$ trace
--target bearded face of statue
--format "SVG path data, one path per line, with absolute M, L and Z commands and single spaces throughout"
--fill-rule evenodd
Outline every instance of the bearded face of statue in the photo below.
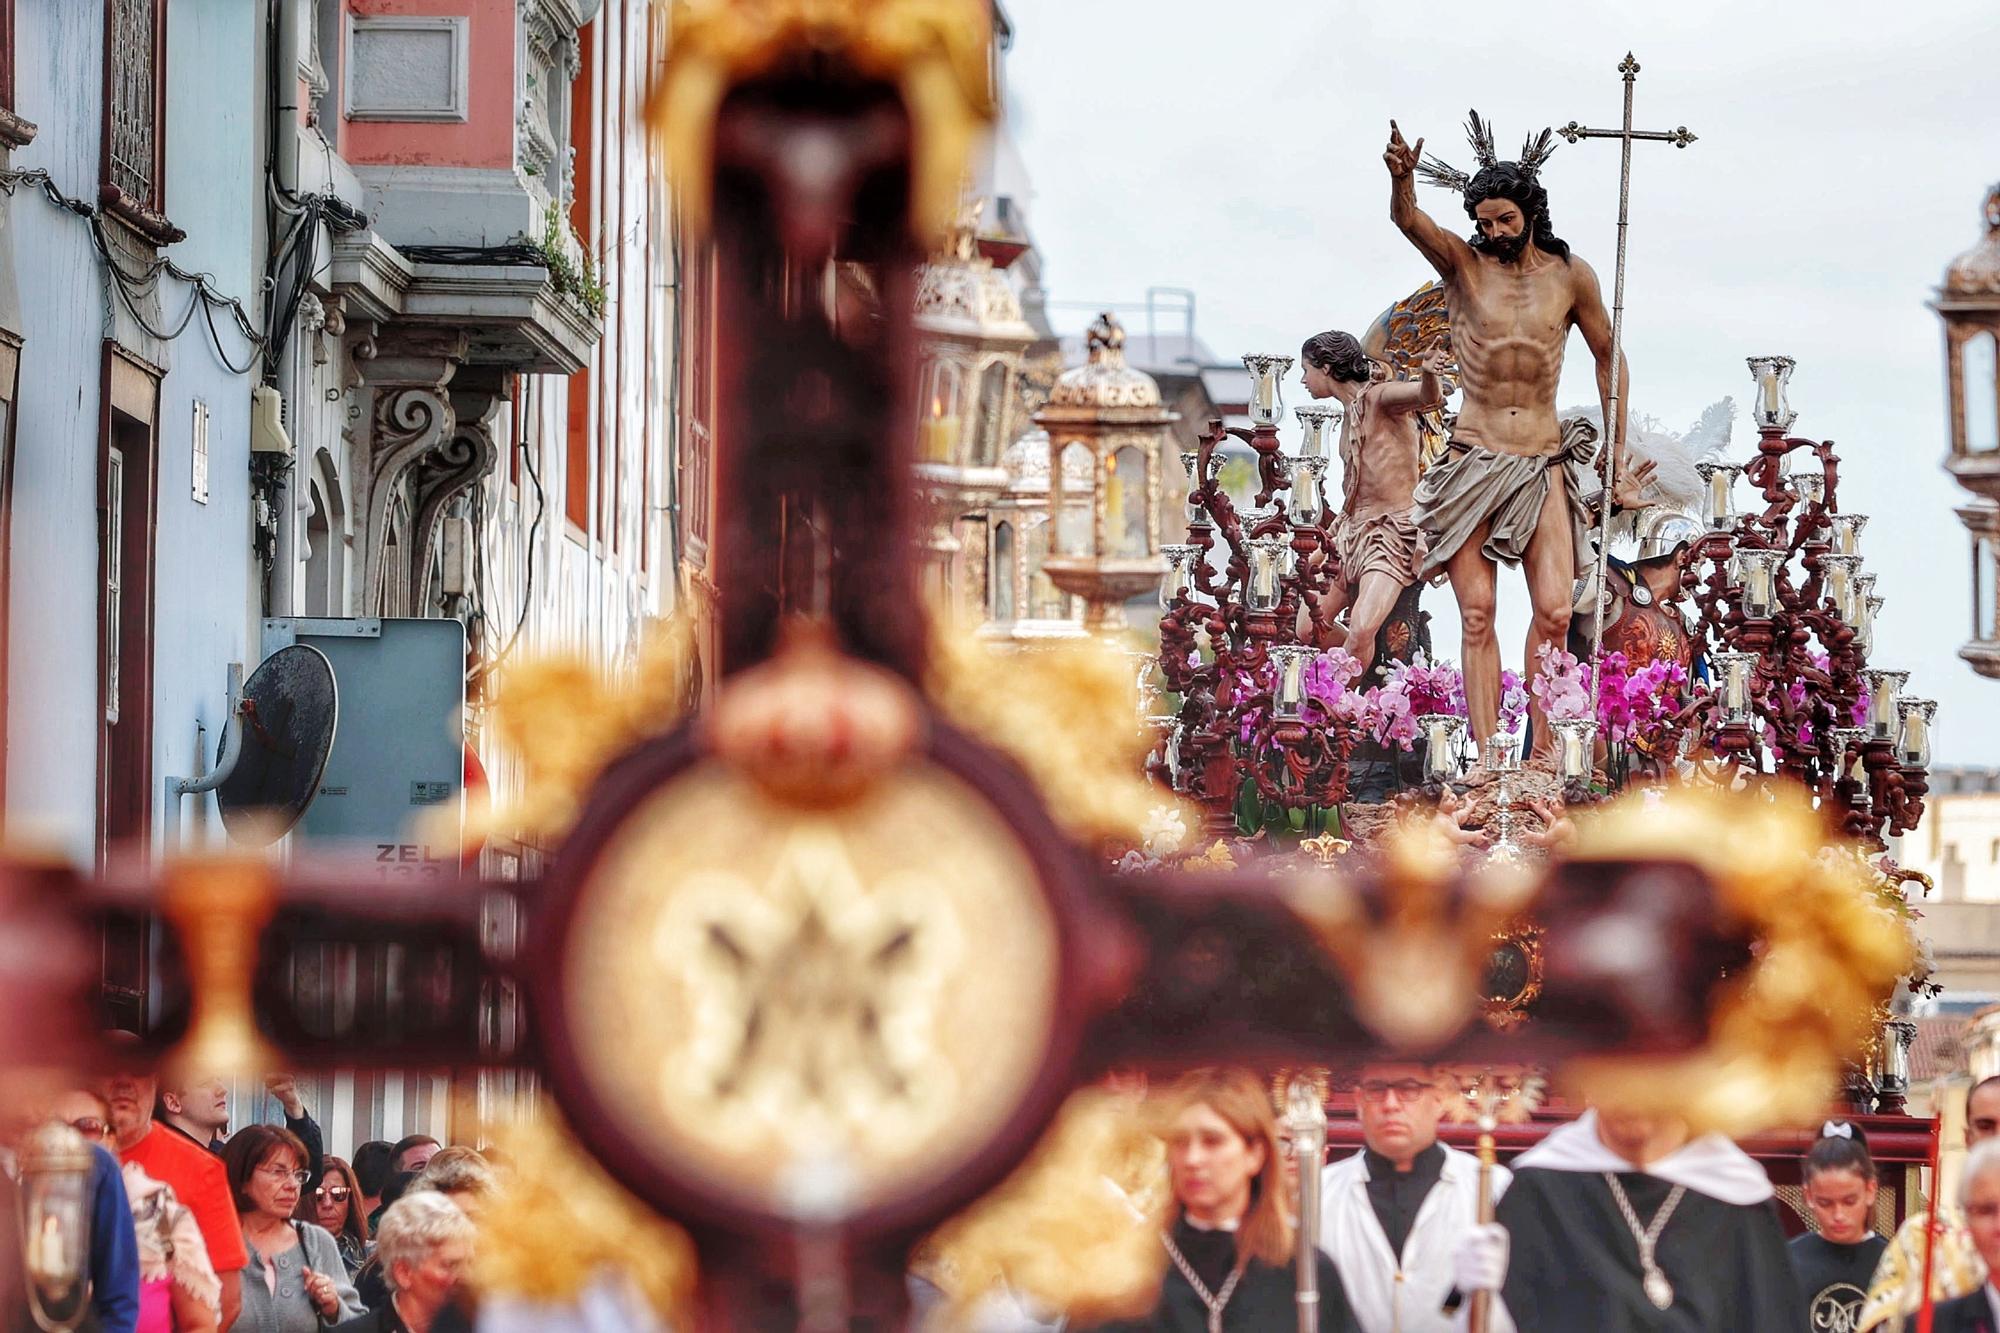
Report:
M 1517 263 L 1529 242 L 1528 218 L 1520 206 L 1510 199 L 1496 197 L 1477 203 L 1475 210 L 1475 222 L 1482 241 L 1482 251 L 1506 263 Z

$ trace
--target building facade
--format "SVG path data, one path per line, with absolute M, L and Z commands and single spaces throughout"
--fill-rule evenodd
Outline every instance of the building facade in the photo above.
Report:
M 212 768 L 231 706 L 231 681 L 294 629 L 368 638 L 376 617 L 457 623 L 464 651 L 442 668 L 465 699 L 449 725 L 503 797 L 519 769 L 481 730 L 495 670 L 518 656 L 562 652 L 617 672 L 686 589 L 710 597 L 705 264 L 685 262 L 673 206 L 647 137 L 646 102 L 670 41 L 667 6 L 629 0 L 0 0 L 0 528 L 6 832 L 88 864 L 222 839 L 212 796 L 172 796 L 166 784 Z M 449 1129 L 454 1084 L 446 1074 L 317 1079 L 311 1094 L 335 1152 L 373 1135 Z M 107 1017 L 145 1022 L 152 946 L 144 939 L 107 942 Z M 540 849 L 498 838 L 481 853 L 487 874 L 534 874 Z M 343 718 L 357 723 L 392 700 L 359 687 L 342 689 Z M 355 959 L 328 959 L 332 987 L 357 985 Z M 433 860 L 448 874 L 458 847 Z
M 1924 818 L 1920 828 L 1893 841 L 1889 853 L 1900 865 L 1927 875 L 1935 887 L 1915 904 L 1924 915 L 1919 927 L 1937 962 L 1936 980 L 1945 988 L 1943 998 L 1961 1006 L 2000 1001 L 2000 770 L 1985 768 L 1944 768 L 1931 770 Z

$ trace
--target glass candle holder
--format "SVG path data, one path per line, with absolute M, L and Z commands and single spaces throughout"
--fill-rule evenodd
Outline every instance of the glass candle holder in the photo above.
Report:
M 1744 469 L 1741 465 L 1705 460 L 1695 464 L 1704 484 L 1702 516 L 1710 530 L 1725 530 L 1734 527 L 1733 487 Z
M 1866 597 L 1861 620 L 1856 629 L 1856 643 L 1859 651 L 1865 656 L 1873 650 L 1873 630 L 1877 617 L 1886 600 L 1879 596 Z
M 1751 415 L 1760 432 L 1781 432 L 1789 430 L 1797 415 L 1789 406 L 1787 398 L 1788 381 L 1796 363 L 1792 358 L 1781 356 L 1757 356 L 1746 358 L 1755 386 Z
M 1852 594 L 1853 581 L 1859 570 L 1860 556 L 1850 555 L 1827 554 L 1819 557 L 1818 563 L 1822 579 L 1822 595 L 1831 605 L 1836 616 L 1848 624 L 1856 609 Z
M 1758 548 L 1740 549 L 1736 556 L 1740 606 L 1745 617 L 1754 620 L 1770 619 L 1776 604 L 1775 573 L 1786 557 L 1784 552 Z
M 1160 552 L 1167 562 L 1167 570 L 1161 584 L 1159 602 L 1161 610 L 1171 610 L 1177 602 L 1191 595 L 1194 564 L 1200 553 L 1201 547 L 1187 544 L 1162 544 Z
M 1936 700 L 1905 696 L 1897 701 L 1900 727 L 1896 747 L 1897 762 L 1906 767 L 1927 768 L 1931 760 L 1931 725 L 1936 713 Z
M 1248 410 L 1254 425 L 1275 427 L 1282 417 L 1282 377 L 1294 362 L 1290 356 L 1250 354 L 1241 358 L 1251 377 Z
M 1184 451 L 1179 455 L 1190 484 L 1187 497 L 1187 516 L 1190 523 L 1207 522 L 1207 514 L 1200 497 L 1201 492 L 1212 477 L 1205 477 L 1198 475 L 1200 456 L 1199 451 Z M 1212 464 L 1215 456 L 1211 455 Z
M 1323 519 L 1326 509 L 1323 492 L 1323 476 L 1328 464 L 1326 457 L 1308 456 L 1288 456 L 1291 482 L 1286 500 L 1289 519 L 1296 526 L 1315 526 Z
M 40 1328 L 56 1330 L 73 1329 L 87 1312 L 90 1289 L 92 1151 L 83 1136 L 68 1124 L 53 1120 L 31 1131 L 19 1149 L 18 1238 L 26 1298 Z
M 1823 470 L 1809 470 L 1791 475 L 1786 483 L 1787 488 L 1801 506 L 1823 504 L 1825 493 L 1825 475 Z
M 1278 719 L 1297 720 L 1305 698 L 1304 672 L 1317 654 L 1315 649 L 1302 645 L 1274 645 L 1269 651 L 1276 673 L 1273 694 L 1273 712 Z
M 1181 740 L 1182 730 L 1178 723 L 1178 719 L 1168 718 L 1166 722 L 1163 762 L 1168 774 L 1170 785 L 1177 790 L 1181 788 Z
M 1254 539 L 1247 543 L 1249 572 L 1246 600 L 1249 610 L 1267 612 L 1276 610 L 1282 597 L 1282 581 L 1290 552 L 1290 542 L 1287 538 L 1271 536 Z
M 1830 534 L 1830 546 L 1833 553 L 1845 555 L 1860 555 L 1859 544 L 1859 533 L 1869 520 L 1864 514 L 1839 513 L 1826 516 Z
M 1869 690 L 1869 702 L 1866 728 L 1868 740 L 1895 742 L 1899 736 L 1901 723 L 1896 703 L 1908 681 L 1910 672 L 1897 670 L 1870 669 L 1860 673 Z
M 1850 604 L 1853 610 L 1847 621 L 1858 629 L 1867 623 L 1868 613 L 1867 603 L 1873 596 L 1873 590 L 1877 582 L 1877 574 L 1862 572 L 1856 574 L 1850 581 Z
M 1512 732 L 1499 731 L 1488 736 L 1482 744 L 1483 763 L 1488 770 L 1495 773 L 1514 773 L 1521 770 L 1520 738 Z
M 1868 784 L 1866 776 L 1865 759 L 1866 729 L 1854 727 L 1832 728 L 1828 734 L 1828 746 L 1831 772 L 1839 779 L 1850 779 L 1859 784 L 1865 798 Z
M 1758 655 L 1746 652 L 1721 652 L 1712 655 L 1710 661 L 1716 673 L 1715 687 L 1723 709 L 1724 725 L 1747 725 L 1751 718 L 1753 678 Z
M 1338 434 L 1345 410 L 1339 403 L 1321 403 L 1317 402 L 1296 407 L 1293 412 L 1303 429 L 1302 456 L 1309 458 L 1331 458 L 1337 447 Z
M 1423 776 L 1426 783 L 1450 783 L 1461 776 L 1460 752 L 1466 727 L 1465 718 L 1444 714 L 1424 714 L 1417 719 L 1419 734 L 1425 744 Z
M 1551 719 L 1549 725 L 1557 740 L 1558 775 L 1565 782 L 1589 782 L 1594 766 L 1594 747 L 1598 723 L 1592 718 Z

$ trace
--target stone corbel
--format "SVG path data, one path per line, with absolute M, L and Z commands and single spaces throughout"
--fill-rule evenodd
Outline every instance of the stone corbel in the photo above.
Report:
M 457 417 L 448 388 L 468 353 L 469 339 L 463 331 L 440 330 L 408 333 L 387 331 L 373 346 L 373 355 L 357 362 L 364 376 L 364 444 L 356 471 L 366 490 L 357 498 L 366 517 L 362 614 L 379 614 L 389 579 L 414 580 L 427 562 L 424 543 L 414 540 L 404 550 L 410 562 L 397 570 L 386 569 L 388 524 L 394 498 L 410 469 L 435 450 L 449 445 L 457 431 Z
M 493 467 L 500 453 L 491 427 L 497 406 L 511 399 L 512 375 L 500 366 L 466 366 L 452 381 L 449 397 L 456 422 L 443 443 L 417 460 L 415 476 L 416 503 L 411 545 L 413 557 L 410 606 L 428 612 L 436 603 L 430 591 L 436 571 L 432 554 L 436 530 L 446 505 L 456 496 L 479 482 Z

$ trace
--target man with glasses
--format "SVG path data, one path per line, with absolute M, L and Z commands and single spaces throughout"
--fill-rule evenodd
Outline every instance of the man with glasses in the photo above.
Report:
M 1453 1257 L 1462 1235 L 1477 1223 L 1478 1164 L 1476 1158 L 1438 1142 L 1437 1129 L 1445 1104 L 1430 1070 L 1417 1064 L 1379 1064 L 1362 1068 L 1357 1097 L 1358 1115 L 1366 1146 L 1358 1153 L 1323 1169 L 1320 1244 L 1336 1264 L 1358 1325 L 1366 1333 L 1445 1333 L 1456 1325 L 1444 1308 L 1453 1288 Z M 1507 1186 L 1508 1171 L 1494 1168 L 1495 1196 Z M 1503 1313 L 1496 1308 L 1493 1330 L 1512 1330 Z

